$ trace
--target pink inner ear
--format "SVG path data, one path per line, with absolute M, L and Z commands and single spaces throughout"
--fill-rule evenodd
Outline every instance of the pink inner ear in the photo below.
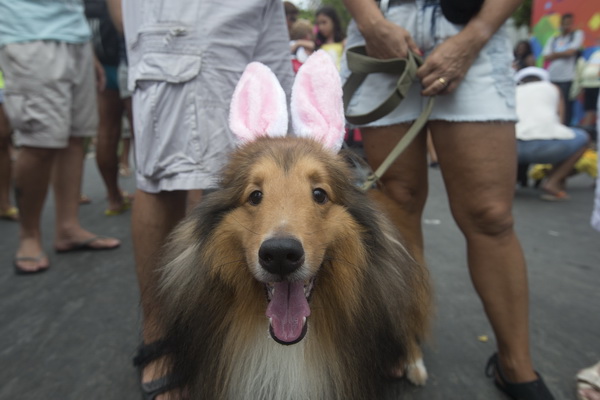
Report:
M 335 151 L 339 150 L 343 142 L 345 121 L 342 102 L 342 87 L 338 71 L 329 55 L 323 51 L 316 51 L 300 69 L 296 78 L 292 93 L 291 111 L 295 133 L 299 136 L 311 137 L 320 142 L 326 147 Z
M 261 63 L 253 62 L 247 66 L 237 86 L 232 99 L 230 113 L 230 129 L 244 142 L 252 141 L 260 136 L 284 136 L 287 132 L 287 110 L 285 94 L 276 77 L 270 69 Z

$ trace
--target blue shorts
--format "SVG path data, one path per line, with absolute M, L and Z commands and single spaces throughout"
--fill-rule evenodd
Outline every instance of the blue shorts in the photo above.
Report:
M 117 66 L 112 66 L 102 64 L 105 74 L 106 82 L 105 89 L 112 90 L 118 90 L 119 88 L 119 84 L 117 74 Z
M 559 164 L 586 145 L 589 140 L 589 136 L 584 130 L 577 128 L 571 128 L 575 134 L 575 138 L 569 139 L 527 140 L 517 140 L 518 162 L 521 164 Z
M 430 120 L 440 120 L 464 122 L 507 121 L 516 122 L 514 73 L 511 67 L 513 58 L 512 49 L 505 27 L 501 27 L 481 51 L 457 89 L 450 94 L 437 97 Z M 436 46 L 460 32 L 463 26 L 451 23 L 442 15 L 438 0 L 407 0 L 390 6 L 385 15 L 387 19 L 408 30 L 426 58 Z M 348 113 L 352 115 L 363 114 L 373 109 L 393 92 L 399 77 L 388 74 L 376 73 L 369 75 L 353 96 L 348 108 Z M 388 115 L 365 126 L 386 126 L 415 120 L 421 113 L 427 101 L 420 93 L 422 89 L 420 82 L 415 81 L 401 104 Z M 364 45 L 365 41 L 358 29 L 356 24 L 353 20 L 349 25 L 346 48 Z M 341 73 L 343 81 L 350 75 L 345 58 L 342 62 Z

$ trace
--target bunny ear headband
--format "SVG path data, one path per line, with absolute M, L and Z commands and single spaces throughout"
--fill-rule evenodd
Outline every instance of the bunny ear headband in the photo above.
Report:
M 313 138 L 335 153 L 340 149 L 344 138 L 344 117 L 342 101 L 342 87 L 338 71 L 330 57 L 325 51 L 319 50 L 309 57 L 299 70 L 292 88 L 291 102 L 290 107 L 293 126 L 296 136 Z M 247 66 L 233 94 L 229 119 L 230 128 L 242 143 L 248 143 L 262 136 L 276 137 L 287 135 L 288 117 L 285 93 L 273 72 L 266 65 L 254 61 Z

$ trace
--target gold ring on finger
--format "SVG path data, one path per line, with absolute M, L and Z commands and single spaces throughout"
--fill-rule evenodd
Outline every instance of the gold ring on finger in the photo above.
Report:
M 437 79 L 439 80 L 438 81 L 444 86 L 448 85 L 447 84 L 447 82 L 445 78 L 441 77 Z

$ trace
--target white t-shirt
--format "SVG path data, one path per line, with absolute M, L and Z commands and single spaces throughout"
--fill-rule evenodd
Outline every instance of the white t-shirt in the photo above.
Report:
M 561 123 L 557 112 L 560 99 L 560 93 L 558 88 L 553 84 L 547 81 L 537 81 L 518 85 L 516 89 L 516 108 L 518 119 L 516 126 L 516 138 L 522 140 L 572 139 L 576 136 L 571 129 Z
M 584 39 L 584 34 L 582 30 L 578 30 L 563 36 L 556 36 L 551 38 L 547 41 L 542 54 L 544 56 L 552 53 L 561 52 L 573 49 L 577 50 L 582 47 Z M 573 81 L 575 77 L 577 56 L 573 56 L 566 58 L 561 58 L 551 61 L 547 69 L 550 75 L 550 80 L 553 82 L 566 82 Z

